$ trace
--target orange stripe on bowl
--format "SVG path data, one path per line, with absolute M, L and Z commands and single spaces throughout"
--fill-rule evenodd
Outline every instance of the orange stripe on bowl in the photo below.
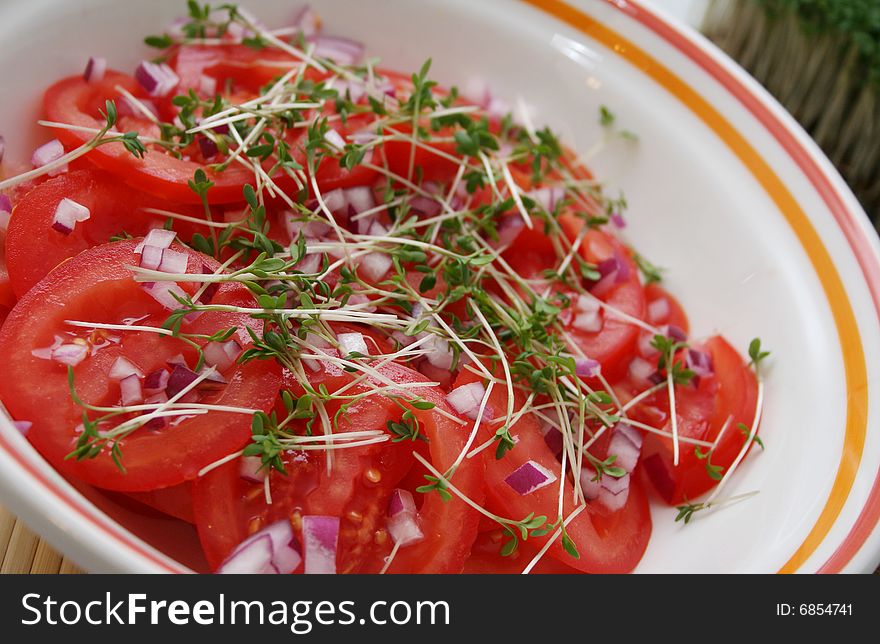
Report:
M 783 214 L 805 250 L 821 283 L 835 321 L 844 362 L 847 397 L 847 410 L 843 448 L 831 492 L 817 521 L 803 542 L 779 572 L 795 572 L 815 551 L 825 538 L 838 517 L 850 493 L 863 452 L 867 426 L 867 376 L 864 352 L 853 310 L 844 290 L 840 275 L 814 227 L 787 187 L 760 155 L 723 115 L 673 72 L 636 45 L 590 16 L 560 0 L 523 0 L 566 23 L 620 55 L 663 87 L 685 105 L 717 134 L 739 158 L 765 190 Z M 606 0 L 613 6 L 625 12 L 673 43 L 684 53 L 693 57 L 685 45 L 691 45 L 683 36 L 654 16 L 632 3 Z M 741 95 L 751 93 L 731 77 L 731 81 L 739 86 Z M 713 75 L 729 73 L 719 66 Z M 707 61 L 696 61 L 705 67 Z M 665 27 L 662 34 L 658 26 Z

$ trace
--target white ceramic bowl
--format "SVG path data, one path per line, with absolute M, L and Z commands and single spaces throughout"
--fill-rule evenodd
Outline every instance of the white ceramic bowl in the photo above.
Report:
M 727 490 L 731 494 L 760 489 L 758 496 L 681 526 L 670 507 L 654 507 L 654 535 L 639 570 L 688 572 L 869 571 L 880 559 L 880 481 L 880 257 L 877 239 L 853 196 L 827 160 L 799 127 L 751 78 L 697 34 L 638 3 L 624 0 L 360 1 L 315 1 L 329 31 L 365 40 L 371 54 L 400 69 L 415 69 L 431 55 L 434 75 L 444 84 L 463 84 L 473 77 L 489 78 L 497 93 L 513 102 L 520 96 L 536 121 L 549 123 L 582 153 L 601 137 L 596 111 L 601 103 L 615 111 L 620 126 L 638 133 L 639 144 L 612 143 L 590 163 L 601 178 L 624 191 L 630 204 L 627 238 L 657 264 L 667 267 L 668 287 L 684 301 L 697 335 L 721 331 L 741 349 L 757 334 L 772 351 L 762 432 L 768 450 L 750 456 Z M 113 0 L 7 0 L 0 4 L 0 60 L 4 91 L 0 103 L 0 128 L 10 144 L 8 156 L 25 161 L 39 134 L 32 126 L 42 88 L 58 77 L 79 72 L 89 54 L 106 55 L 115 68 L 132 69 L 146 52 L 138 36 L 159 31 L 183 9 L 180 1 L 120 2 Z M 90 570 L 146 572 L 198 568 L 191 531 L 167 532 L 167 521 L 130 514 L 104 495 L 88 492 L 93 504 L 55 473 L 5 419 L 0 419 L 0 498 L 59 549 Z M 245 4 L 268 24 L 281 26 L 292 15 L 290 0 L 252 0 Z

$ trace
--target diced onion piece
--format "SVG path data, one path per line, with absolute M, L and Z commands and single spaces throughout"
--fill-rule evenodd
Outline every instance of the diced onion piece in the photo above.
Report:
M 307 38 L 307 41 L 314 44 L 312 55 L 316 57 L 331 59 L 340 64 L 347 65 L 353 65 L 357 63 L 362 59 L 365 49 L 362 43 L 346 38 L 321 35 Z
M 559 201 L 565 197 L 565 189 L 561 187 L 556 186 L 554 187 L 545 187 L 530 191 L 527 195 L 539 204 L 546 212 L 550 213 L 554 212 Z
M 93 83 L 101 82 L 104 78 L 107 67 L 107 62 L 106 58 L 100 57 L 90 57 L 84 71 L 83 77 L 86 82 Z
M 325 141 L 332 147 L 340 151 L 345 148 L 345 141 L 341 135 L 337 131 L 333 129 L 328 129 L 324 136 Z
M 433 217 L 439 214 L 442 208 L 441 203 L 435 199 L 421 195 L 414 195 L 409 200 L 409 204 L 413 211 L 428 217 Z
M 339 343 L 341 352 L 343 356 L 356 352 L 362 355 L 369 355 L 368 346 L 362 333 L 356 332 L 350 333 L 341 333 L 336 336 Z
M 126 406 L 142 402 L 143 398 L 143 394 L 140 379 L 137 374 L 131 374 L 119 381 L 120 386 L 122 406 Z
M 143 384 L 144 393 L 148 396 L 153 396 L 160 393 L 164 394 L 170 378 L 171 372 L 165 369 L 159 369 L 152 372 L 145 377 Z
M 474 420 L 478 417 L 479 409 L 486 392 L 485 386 L 479 382 L 473 382 L 458 387 L 452 390 L 446 395 L 446 399 L 456 412 Z
M 30 352 L 35 357 L 46 360 L 51 360 L 53 351 L 63 343 L 63 340 L 61 336 L 55 335 L 52 345 L 35 349 Z
M 349 208 L 355 215 L 371 209 L 375 207 L 375 202 L 372 190 L 366 186 L 357 186 L 345 190 L 345 195 Z
M 158 228 L 150 230 L 142 241 L 138 243 L 135 249 L 135 253 L 141 253 L 144 246 L 151 246 L 163 249 L 169 248 L 175 239 L 176 235 L 175 231 Z
M 36 168 L 42 167 L 61 158 L 64 154 L 64 147 L 58 139 L 52 139 L 52 140 L 40 146 L 33 152 L 31 160 L 33 166 Z M 66 164 L 49 172 L 48 176 L 55 176 L 63 173 L 67 171 L 68 167 Z
M 159 248 L 155 246 L 144 246 L 141 251 L 140 267 L 152 270 L 157 270 L 161 264 L 165 249 Z
M 182 298 L 186 298 L 186 294 L 176 283 L 160 282 L 142 283 L 143 290 L 161 305 L 168 310 L 174 310 L 182 307 L 174 295 Z
M 263 483 L 266 473 L 262 468 L 263 464 L 261 458 L 256 456 L 242 456 L 240 460 L 240 477 L 248 481 L 256 483 Z
M 637 380 L 648 381 L 656 370 L 656 366 L 645 360 L 639 357 L 635 357 L 631 362 L 629 366 L 629 372 L 630 376 Z
M 217 570 L 218 574 L 280 574 L 272 561 L 273 557 L 272 539 L 269 535 L 262 532 L 258 532 L 247 539 L 239 545 Z
M 1 135 L 0 136 L 0 163 L 2 163 L 4 155 L 5 155 L 5 150 L 6 146 L 5 139 L 6 138 Z
M 209 342 L 203 348 L 206 363 L 217 368 L 221 372 L 225 371 L 232 366 L 241 352 L 241 347 L 235 339 L 224 342 Z
M 557 456 L 561 453 L 564 445 L 563 436 L 560 430 L 546 423 L 541 429 L 545 443 L 550 450 Z
M 640 433 L 629 425 L 622 422 L 617 424 L 613 432 L 611 441 L 608 450 L 608 454 L 616 456 L 614 466 L 621 467 L 627 472 L 633 472 L 639 459 L 642 441 L 642 437 Z
M 594 480 L 596 476 L 596 473 L 594 469 L 588 465 L 584 465 L 580 473 L 580 483 L 585 499 L 590 500 L 598 498 L 601 490 L 601 484 L 598 480 Z
M 424 540 L 424 535 L 418 524 L 417 515 L 412 513 L 401 513 L 387 519 L 386 524 L 386 528 L 394 543 L 400 547 L 404 547 L 418 543 Z
M 82 222 L 88 220 L 91 215 L 90 210 L 81 204 L 68 198 L 62 198 L 56 207 L 52 222 L 52 228 L 57 231 L 67 235 L 71 233 L 78 222 Z
M 198 378 L 197 374 L 185 366 L 176 364 L 170 375 L 168 383 L 165 391 L 169 397 L 174 397 Z
M 625 506 L 629 493 L 630 475 L 627 474 L 622 477 L 617 478 L 606 475 L 602 476 L 600 483 L 601 485 L 598 496 L 598 502 L 603 504 L 607 509 L 613 512 L 620 510 Z
M 212 97 L 216 96 L 217 84 L 217 80 L 213 77 L 203 74 L 199 78 L 198 88 L 200 93 L 207 96 Z
M 51 359 L 60 363 L 71 366 L 75 366 L 82 362 L 88 355 L 89 351 L 87 345 L 76 343 L 70 343 L 66 344 L 62 344 L 51 351 Z
M 583 377 L 593 377 L 599 374 L 601 367 L 600 363 L 594 359 L 584 358 L 584 359 L 575 359 L 576 371 L 576 375 Z
M 197 139 L 200 152 L 205 160 L 211 159 L 218 154 L 219 149 L 214 140 L 206 136 L 199 136 Z
M 410 491 L 398 488 L 392 492 L 387 513 L 389 517 L 393 517 L 401 513 L 417 514 L 417 511 L 413 495 Z
M 571 326 L 577 329 L 589 333 L 594 333 L 600 331 L 603 327 L 603 317 L 600 311 L 588 312 L 581 311 L 577 312 Z
M 121 380 L 131 375 L 135 375 L 139 378 L 143 378 L 144 374 L 139 368 L 126 358 L 120 355 L 114 362 L 111 367 L 109 374 L 109 378 L 115 380 Z
M 626 227 L 626 222 L 621 213 L 617 212 L 611 212 L 610 219 L 614 226 L 619 229 L 622 229 Z
M 668 298 L 659 298 L 648 303 L 647 312 L 648 321 L 652 323 L 656 323 L 667 318 L 670 313 L 670 304 Z
M 708 352 L 696 349 L 688 349 L 686 359 L 687 367 L 698 376 L 703 377 L 707 377 L 714 374 L 714 370 L 711 356 Z
M 515 491 L 521 495 L 526 495 L 536 490 L 551 484 L 558 479 L 555 474 L 535 461 L 529 460 L 511 473 L 503 480 Z
M 450 370 L 454 360 L 454 355 L 448 341 L 441 337 L 431 334 L 429 339 L 420 346 L 428 352 L 425 357 L 430 364 L 439 369 Z
M 175 274 L 180 274 L 185 273 L 187 269 L 188 257 L 186 253 L 179 252 L 166 248 L 163 252 L 161 261 L 158 267 L 159 271 Z
M 340 522 L 338 517 L 328 516 L 308 515 L 302 517 L 302 531 L 305 559 L 305 574 L 336 574 L 336 566 L 337 546 Z
M 392 260 L 390 256 L 384 253 L 378 252 L 369 252 L 359 259 L 358 272 L 366 279 L 373 282 L 378 281 L 385 276 L 392 265 Z
M 166 96 L 179 84 L 180 80 L 176 73 L 166 64 L 158 64 L 147 61 L 142 61 L 135 71 L 134 77 L 143 88 L 150 96 L 157 97 L 162 97 Z

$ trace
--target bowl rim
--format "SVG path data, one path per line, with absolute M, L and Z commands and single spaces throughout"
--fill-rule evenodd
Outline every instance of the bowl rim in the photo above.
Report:
M 846 184 L 811 138 L 762 86 L 715 46 L 691 28 L 640 0 L 602 0 L 601 4 L 634 21 L 690 60 L 719 84 L 730 98 L 746 109 L 787 154 L 816 191 L 841 230 L 861 270 L 877 315 L 880 320 L 880 245 L 866 215 Z M 30 449 L 26 439 L 15 430 L 5 414 L 0 414 L 0 482 L 9 495 L 4 501 L 56 547 L 72 557 L 78 563 L 92 570 L 123 572 L 192 572 L 106 516 L 55 471 L 48 471 L 40 457 L 26 458 L 21 451 Z M 664 64 L 624 36 L 577 6 L 587 4 L 581 0 L 517 0 L 572 27 L 583 35 L 611 49 L 660 83 L 698 117 L 720 134 L 699 111 L 668 84 L 671 79 L 700 97 L 698 93 Z M 853 567 L 863 571 L 872 570 L 880 557 L 880 534 L 875 529 L 880 519 L 880 474 L 878 470 L 866 500 L 845 537 L 836 546 L 830 557 L 818 568 L 818 572 L 840 572 Z M 835 484 L 815 527 L 780 572 L 795 572 L 824 540 L 842 510 L 852 485 L 840 494 L 840 469 Z M 637 63 L 650 60 L 650 69 Z M 719 136 L 732 149 L 728 136 Z M 852 566 L 857 555 L 861 555 L 858 566 Z M 625 42 L 623 49 L 613 46 Z

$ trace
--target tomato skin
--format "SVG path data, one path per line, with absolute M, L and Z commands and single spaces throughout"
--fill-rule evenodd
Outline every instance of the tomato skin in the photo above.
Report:
M 216 568 L 246 536 L 262 526 L 281 518 L 290 518 L 297 528 L 296 515 L 325 514 L 341 517 L 340 538 L 337 565 L 340 572 L 378 572 L 391 548 L 391 540 L 380 535 L 390 494 L 413 464 L 411 452 L 422 445 L 409 442 L 393 443 L 388 442 L 373 446 L 340 450 L 335 453 L 332 474 L 327 477 L 324 458 L 319 452 L 307 452 L 286 460 L 287 477 L 275 472 L 269 474 L 273 503 L 268 507 L 262 499 L 262 486 L 244 481 L 239 475 L 239 463 L 233 462 L 216 469 L 199 479 L 194 487 L 194 507 L 201 540 L 210 564 Z M 426 536 L 425 542 L 401 550 L 390 569 L 396 572 L 459 572 L 475 538 L 478 519 L 475 512 L 460 501 L 446 504 L 427 496 L 422 503 L 419 521 Z M 384 396 L 370 396 L 349 414 L 350 422 L 340 422 L 340 432 L 383 426 L 385 418 L 399 418 L 400 408 Z M 312 386 L 325 385 L 330 392 L 350 382 L 352 376 L 331 365 L 309 378 Z M 425 434 L 432 440 L 446 438 L 437 413 L 416 410 Z M 463 466 L 455 480 L 480 499 L 479 464 Z M 381 371 L 396 383 L 423 382 L 425 377 L 401 365 L 390 364 Z M 445 406 L 442 394 L 430 388 L 417 390 L 428 400 Z M 382 474 L 378 484 L 366 482 L 364 471 L 371 466 Z M 292 379 L 286 385 L 296 394 L 301 392 Z
M 121 183 L 110 174 L 96 169 L 85 169 L 71 172 L 52 178 L 31 190 L 17 203 L 9 226 L 7 242 L 7 255 L 10 279 L 15 292 L 20 298 L 57 265 L 67 259 L 90 247 L 108 242 L 110 237 L 123 231 L 136 237 L 145 235 L 151 228 L 163 227 L 164 221 L 162 217 L 138 211 L 146 207 L 161 209 L 199 218 L 203 217 L 200 209 L 180 207 L 142 193 Z M 56 206 L 63 198 L 68 198 L 90 209 L 90 219 L 77 223 L 72 232 L 66 235 L 51 228 Z M 207 228 L 181 221 L 174 221 L 174 228 L 183 239 L 189 240 L 194 232 L 206 233 Z
M 28 437 L 40 453 L 61 472 L 98 487 L 122 491 L 144 491 L 175 485 L 194 478 L 201 468 L 242 447 L 250 437 L 250 416 L 242 414 L 205 414 L 160 431 L 139 430 L 120 441 L 126 473 L 121 473 L 106 452 L 90 460 L 66 460 L 78 437 L 75 428 L 82 418 L 82 409 L 71 400 L 65 365 L 32 356 L 31 350 L 51 345 L 54 335 L 64 336 L 71 328 L 62 321 L 66 319 L 119 323 L 123 317 L 149 315 L 141 324 L 159 325 L 169 314 L 134 282 L 126 265 L 136 265 L 139 257 L 133 252 L 138 240 L 127 240 L 91 248 L 57 268 L 19 301 L 0 331 L 0 349 L 11 364 L 15 364 L 21 377 L 0 381 L 0 398 L 13 416 L 34 422 Z M 74 368 L 77 395 L 90 404 L 115 405 L 118 400 L 118 386 L 106 377 L 115 358 L 123 354 L 145 373 L 164 365 L 166 359 L 180 352 L 194 365 L 195 351 L 181 341 L 148 332 L 127 332 L 120 342 L 99 350 Z M 280 372 L 273 362 L 253 362 L 232 367 L 225 375 L 229 383 L 217 393 L 207 395 L 202 402 L 269 410 L 280 386 Z M 237 339 L 243 347 L 250 343 L 243 326 L 255 323 L 247 314 L 204 312 L 184 329 L 196 333 L 211 333 L 219 329 L 238 325 Z M 219 288 L 212 302 L 242 305 L 252 300 L 241 286 L 227 283 Z M 172 247 L 191 256 L 190 266 L 205 264 L 216 269 L 216 262 L 182 246 Z
M 570 521 L 566 529 L 581 556 L 577 560 L 565 551 L 559 538 L 550 547 L 548 554 L 566 565 L 586 573 L 622 573 L 631 571 L 642 557 L 649 541 L 652 528 L 648 502 L 637 476 L 632 476 L 627 504 L 619 511 L 609 515 L 599 504 L 587 503 L 587 508 Z M 489 510 L 502 517 L 518 520 L 532 513 L 546 516 L 551 523 L 556 520 L 560 485 L 558 481 L 522 496 L 506 483 L 505 479 L 526 462 L 533 461 L 552 472 L 558 472 L 561 466 L 545 441 L 536 418 L 531 414 L 526 414 L 509 430 L 517 444 L 499 460 L 490 455 L 486 459 L 485 481 L 487 494 L 486 503 Z M 488 406 L 497 418 L 505 414 L 507 403 L 507 393 L 504 387 L 495 387 L 490 396 Z M 572 501 L 575 488 L 567 478 L 563 485 L 563 516 L 568 517 L 575 508 Z M 456 382 L 456 386 L 479 380 L 478 376 L 470 372 L 462 372 Z M 526 541 L 534 548 L 540 548 L 549 536 L 531 537 Z M 480 440 L 487 440 L 493 434 L 485 425 Z M 523 400 L 515 394 L 515 409 L 523 404 Z
M 165 514 L 191 524 L 195 524 L 192 495 L 193 483 L 189 481 L 178 485 L 144 492 L 131 492 L 126 495 L 138 502 Z
M 754 419 L 757 396 L 757 382 L 754 374 L 732 346 L 719 335 L 706 341 L 704 347 L 711 355 L 715 372 L 714 376 L 701 378 L 697 387 L 690 385 L 676 387 L 676 400 L 679 435 L 712 442 L 730 417 L 730 424 L 711 456 L 711 464 L 727 469 L 737 456 L 746 438 L 737 426 L 740 422 L 750 428 Z M 706 460 L 698 458 L 692 445 L 680 443 L 680 458 L 678 467 L 673 465 L 673 445 L 671 437 L 647 433 L 644 440 L 642 458 L 644 469 L 661 498 L 671 506 L 694 500 L 718 484 L 706 472 Z M 644 422 L 656 422 L 656 413 L 640 417 L 646 407 L 661 410 L 667 419 L 663 429 L 670 432 L 668 397 L 664 394 L 657 394 L 634 409 L 633 417 Z

